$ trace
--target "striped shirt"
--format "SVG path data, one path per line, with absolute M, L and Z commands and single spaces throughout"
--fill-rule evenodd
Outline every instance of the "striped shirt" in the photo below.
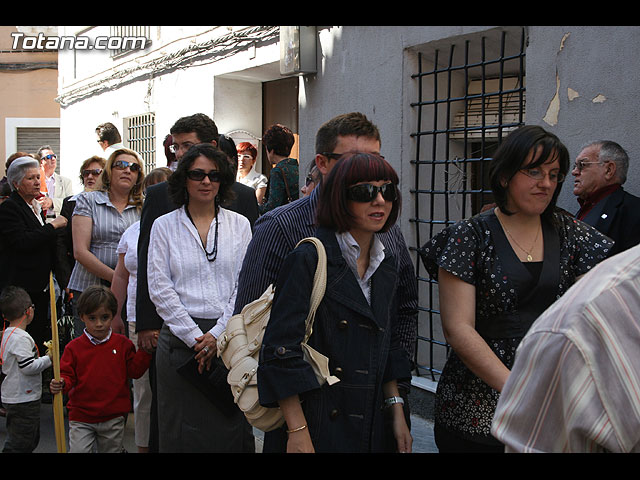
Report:
M 505 444 L 507 452 L 640 452 L 640 306 L 640 245 L 602 262 L 577 283 L 536 321 L 519 346 L 514 366 L 502 392 L 492 424 L 492 434 Z
M 73 214 L 92 218 L 92 229 L 90 251 L 103 263 L 112 269 L 116 266 L 118 257 L 117 247 L 122 236 L 126 229 L 140 219 L 140 213 L 134 205 L 128 205 L 121 214 L 110 201 L 107 192 L 98 191 L 82 192 L 76 196 L 76 204 Z M 86 270 L 83 265 L 76 261 L 67 287 L 72 290 L 83 291 L 89 286 L 103 283 L 100 278 Z
M 279 271 L 286 257 L 301 239 L 315 234 L 315 213 L 318 201 L 319 188 L 315 188 L 310 195 L 270 211 L 258 218 L 254 226 L 254 236 L 247 249 L 238 282 L 238 289 L 234 313 L 239 313 L 245 305 L 260 297 L 269 285 L 275 284 Z M 417 335 L 417 282 L 412 261 L 399 226 L 395 224 L 387 233 L 377 234 L 387 252 L 395 257 L 399 274 L 398 297 L 398 331 L 402 344 L 412 359 L 415 351 Z

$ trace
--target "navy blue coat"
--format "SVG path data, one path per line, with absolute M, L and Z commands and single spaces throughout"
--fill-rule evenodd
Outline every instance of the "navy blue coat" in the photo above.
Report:
M 387 255 L 372 277 L 371 290 L 372 306 L 368 304 L 354 274 L 342 256 L 334 232 L 320 228 L 315 234 L 324 244 L 327 255 L 327 290 L 316 314 L 310 345 L 328 358 L 331 373 L 341 379 L 337 384 L 319 386 L 312 369 L 303 359 L 301 347 L 317 259 L 316 247 L 312 244 L 304 243 L 288 255 L 278 277 L 271 318 L 264 336 L 258 373 L 259 398 L 263 405 L 273 407 L 280 400 L 295 394 L 300 396 L 315 452 L 367 452 L 384 451 L 384 425 L 382 407 L 383 396 L 382 385 L 392 379 L 400 380 L 410 378 L 410 363 L 406 351 L 401 347 L 396 330 L 397 269 L 394 257 Z M 284 451 L 286 447 L 286 426 L 265 435 L 264 451 Z

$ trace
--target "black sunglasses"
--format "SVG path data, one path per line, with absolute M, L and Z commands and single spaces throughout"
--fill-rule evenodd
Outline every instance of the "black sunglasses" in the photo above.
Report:
M 215 170 L 209 171 L 211 172 L 205 173 L 203 170 L 197 169 L 187 171 L 187 178 L 196 181 L 202 181 L 207 176 L 211 182 L 221 182 L 221 175 L 219 171 Z
M 112 166 L 116 168 L 121 170 L 125 170 L 128 166 L 130 168 L 131 172 L 137 172 L 141 170 L 141 168 L 139 164 L 133 162 L 129 162 L 121 160 L 114 161 Z
M 377 197 L 378 193 L 381 193 L 384 200 L 387 201 L 395 201 L 397 198 L 397 193 L 395 184 L 391 183 L 387 183 L 381 186 L 377 186 L 370 184 L 361 184 L 352 186 L 347 189 L 347 199 L 358 202 L 371 202 Z
M 102 173 L 102 169 L 86 169 L 82 171 L 82 175 L 83 177 L 87 177 L 90 175 L 98 176 Z

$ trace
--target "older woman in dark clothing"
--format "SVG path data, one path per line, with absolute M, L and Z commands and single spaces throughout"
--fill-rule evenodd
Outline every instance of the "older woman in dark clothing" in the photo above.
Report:
M 44 214 L 37 199 L 40 195 L 40 167 L 38 161 L 31 157 L 21 157 L 12 162 L 7 172 L 7 178 L 12 191 L 8 198 L 0 206 L 0 249 L 0 284 L 2 288 L 9 285 L 22 287 L 28 292 L 35 306 L 35 317 L 27 329 L 36 343 L 41 355 L 45 352 L 43 342 L 51 339 L 48 327 L 48 311 L 49 299 L 48 290 L 50 273 L 54 268 L 57 230 L 67 225 L 66 218 L 59 216 L 49 223 L 46 223 Z
M 409 358 L 400 344 L 396 329 L 396 300 L 397 278 L 396 259 L 387 253 L 376 233 L 388 230 L 396 221 L 400 205 L 397 174 L 382 157 L 371 154 L 348 154 L 332 170 L 322 188 L 317 215 L 316 237 L 322 241 L 327 255 L 327 288 L 316 314 L 309 345 L 327 357 L 331 374 L 339 378 L 339 382 L 320 386 L 310 365 L 304 360 L 301 345 L 318 256 L 314 245 L 302 244 L 287 257 L 278 277 L 271 316 L 264 338 L 258 373 L 259 399 L 264 406 L 281 406 L 287 426 L 265 434 L 264 451 L 345 452 L 385 452 L 385 425 L 383 408 L 391 409 L 393 431 L 399 452 L 410 452 L 412 440 L 405 420 L 396 381 L 411 377 Z

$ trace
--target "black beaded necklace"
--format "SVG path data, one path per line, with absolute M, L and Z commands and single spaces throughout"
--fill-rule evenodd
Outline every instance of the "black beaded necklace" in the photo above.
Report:
M 199 237 L 205 253 L 206 258 L 210 263 L 216 260 L 218 249 L 218 221 L 219 209 L 216 202 L 215 209 L 216 212 L 215 217 L 215 223 L 214 244 L 211 252 L 207 251 L 205 242 Z M 196 229 L 197 230 L 194 220 L 193 220 L 189 211 L 188 206 L 186 206 L 185 210 L 188 217 Z

